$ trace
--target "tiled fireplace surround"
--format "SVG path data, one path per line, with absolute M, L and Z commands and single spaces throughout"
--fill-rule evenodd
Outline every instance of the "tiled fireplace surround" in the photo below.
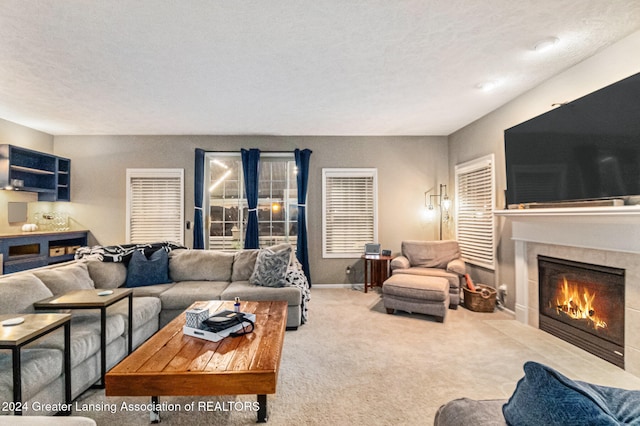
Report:
M 625 371 L 640 377 L 640 206 L 623 206 L 621 207 L 512 210 L 496 212 L 498 216 L 507 217 L 512 223 L 512 237 L 515 243 L 516 305 L 516 320 L 526 324 L 538 328 L 538 278 L 537 255 L 541 255 L 625 269 Z

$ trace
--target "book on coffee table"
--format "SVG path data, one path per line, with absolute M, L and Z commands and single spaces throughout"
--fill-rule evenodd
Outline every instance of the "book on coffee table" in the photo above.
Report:
M 215 342 L 217 342 L 234 333 L 240 332 L 242 330 L 247 327 L 253 327 L 253 323 L 255 323 L 256 315 L 252 313 L 242 313 L 246 320 L 241 323 L 239 323 L 227 328 L 216 332 L 185 326 L 183 328 L 183 334 Z

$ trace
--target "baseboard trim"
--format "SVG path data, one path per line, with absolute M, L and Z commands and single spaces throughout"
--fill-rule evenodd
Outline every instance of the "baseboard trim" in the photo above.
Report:
M 315 284 L 312 286 L 312 290 L 321 289 L 334 289 L 338 288 L 353 289 L 363 289 L 365 284 L 361 283 L 356 283 L 354 284 Z
M 515 311 L 509 309 L 503 306 L 497 306 L 497 310 L 498 309 L 513 316 L 515 319 L 516 315 Z

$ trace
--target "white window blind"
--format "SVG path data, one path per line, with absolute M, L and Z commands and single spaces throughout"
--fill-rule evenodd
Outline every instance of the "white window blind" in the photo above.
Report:
M 363 252 L 365 243 L 377 242 L 377 169 L 323 169 L 323 257 L 342 257 L 346 258 L 359 257 Z
M 184 200 L 183 169 L 127 169 L 127 228 L 126 237 L 128 243 L 147 243 L 163 241 L 170 241 L 183 244 L 184 240 L 183 222 L 184 214 L 183 208 Z
M 494 221 L 493 210 L 495 203 L 494 156 L 490 155 L 455 166 L 456 195 L 456 211 L 457 239 L 459 243 L 462 255 L 465 261 L 474 264 L 490 269 L 494 269 L 495 250 L 494 245 Z

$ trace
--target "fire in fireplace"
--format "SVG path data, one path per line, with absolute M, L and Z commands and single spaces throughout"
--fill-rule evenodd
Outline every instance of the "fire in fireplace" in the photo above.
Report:
M 556 297 L 555 306 L 559 316 L 568 318 L 570 323 L 572 319 L 582 322 L 586 327 L 595 330 L 607 328 L 606 322 L 596 308 L 597 302 L 595 299 L 596 293 L 590 293 L 588 287 L 574 282 L 570 284 L 566 277 L 562 277 L 563 283 L 556 292 Z
M 554 335 L 619 366 L 624 369 L 624 270 L 543 256 L 538 256 L 539 284 L 539 328 Z

